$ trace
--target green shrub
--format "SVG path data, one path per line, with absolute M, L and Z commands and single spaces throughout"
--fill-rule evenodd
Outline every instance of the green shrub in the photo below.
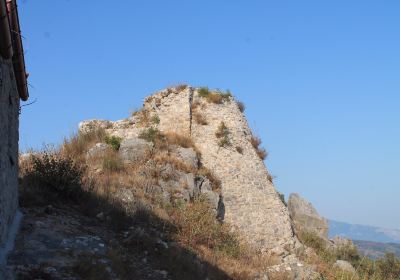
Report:
M 29 179 L 30 183 L 47 190 L 54 191 L 61 197 L 73 199 L 78 197 L 82 192 L 81 183 L 82 185 L 82 178 L 84 173 L 84 169 L 76 164 L 69 158 L 64 157 L 54 151 L 45 150 L 40 155 L 31 155 L 31 168 L 25 171 L 25 177 Z
M 349 262 L 353 265 L 356 266 L 360 260 L 360 255 L 357 248 L 352 242 L 348 242 L 348 243 L 342 245 L 336 248 L 334 253 L 336 259 L 345 260 Z
M 154 124 L 159 124 L 160 123 L 160 119 L 158 115 L 155 115 L 151 117 L 151 122 Z
M 198 91 L 199 96 L 202 97 L 208 97 L 210 95 L 210 91 L 209 91 L 208 87 L 201 87 Z
M 106 136 L 105 138 L 105 142 L 113 148 L 113 150 L 118 151 L 120 147 L 122 139 L 122 138 L 115 136 Z
M 226 147 L 231 145 L 231 143 L 228 137 L 223 137 L 218 143 L 219 147 Z
M 224 122 L 221 122 L 219 127 L 215 134 L 217 138 L 219 138 L 220 139 L 218 143 L 219 146 L 222 147 L 230 146 L 231 144 L 229 137 L 230 136 L 230 132 L 228 128 L 225 124 Z
M 326 251 L 326 244 L 324 240 L 315 233 L 314 232 L 302 231 L 298 234 L 298 236 L 299 240 L 305 245 L 314 249 L 315 249 L 316 253 L 320 255 Z
M 386 255 L 382 258 L 378 260 L 377 259 L 376 265 L 378 269 L 380 274 L 388 279 L 400 279 L 400 260 L 396 257 L 394 253 L 386 253 Z
M 199 96 L 206 99 L 209 103 L 221 104 L 225 101 L 229 101 L 232 96 L 232 94 L 228 91 L 227 93 L 215 92 L 211 92 L 207 87 L 203 87 L 198 90 L 198 91 Z
M 149 128 L 144 130 L 139 134 L 139 138 L 143 139 L 149 142 L 153 142 L 154 143 L 160 135 L 160 133 L 158 129 L 151 127 Z

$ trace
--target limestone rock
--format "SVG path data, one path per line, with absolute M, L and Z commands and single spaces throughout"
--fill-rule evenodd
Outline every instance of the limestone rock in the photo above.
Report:
M 194 168 L 198 168 L 199 164 L 199 160 L 197 154 L 194 150 L 195 149 L 189 148 L 177 147 L 173 152 L 173 153 L 177 158 L 181 160 L 186 164 Z
M 114 194 L 114 198 L 118 201 L 124 204 L 131 204 L 135 203 L 135 198 L 131 190 L 125 188 L 121 188 Z
M 217 216 L 219 217 L 222 215 L 220 207 L 221 202 L 222 199 L 219 193 L 212 190 L 211 183 L 206 177 L 202 176 L 197 176 L 196 179 L 196 188 L 197 196 L 199 195 L 203 195 L 208 201 L 210 203 L 211 207 L 217 211 Z
M 317 211 L 313 206 L 313 205 L 304 199 L 298 194 L 291 194 L 289 198 L 288 205 L 290 216 L 294 224 L 294 227 L 297 233 L 301 231 L 311 232 L 315 233 L 324 240 L 328 241 L 328 224 L 327 220 L 319 215 Z
M 106 152 L 110 149 L 109 145 L 104 143 L 98 143 L 93 146 L 93 147 L 89 149 L 87 153 L 87 157 L 95 157 L 103 155 Z
M 122 141 L 119 149 L 119 153 L 121 158 L 125 163 L 129 163 L 133 164 L 138 162 L 146 157 L 153 147 L 153 144 L 142 139 L 138 138 L 129 138 L 131 139 L 126 139 Z
M 258 248 L 261 252 L 265 252 L 274 250 L 286 255 L 292 250 L 295 239 L 288 210 L 281 200 L 274 187 L 264 163 L 251 143 L 252 137 L 252 132 L 244 116 L 233 97 L 227 97 L 215 90 L 212 94 L 221 94 L 221 100 L 215 103 L 199 95 L 199 90 L 188 86 L 183 88 L 170 88 L 159 92 L 145 99 L 143 109 L 152 116 L 157 116 L 159 120 L 155 126 L 161 132 L 175 133 L 191 138 L 201 154 L 201 164 L 194 149 L 180 148 L 170 151 L 184 162 L 196 169 L 201 165 L 211 171 L 217 180 L 221 181 L 221 194 L 213 191 L 209 182 L 204 181 L 200 187 L 197 180 L 192 180 L 193 175 L 178 173 L 167 179 L 163 179 L 154 185 L 166 199 L 174 199 L 177 195 L 187 201 L 203 193 L 222 216 L 225 222 L 229 224 L 250 243 Z M 98 125 L 106 127 L 107 133 L 121 137 L 125 139 L 121 144 L 120 150 L 121 158 L 127 163 L 136 163 L 146 156 L 146 152 L 152 149 L 152 144 L 136 137 L 143 128 L 136 124 L 133 117 L 131 121 L 110 122 L 98 121 Z M 215 133 L 220 126 L 223 121 L 229 132 L 228 139 L 229 145 L 221 147 Z M 207 117 L 207 125 L 199 124 L 192 118 L 196 110 Z M 88 130 L 94 125 L 94 121 L 82 123 L 80 130 Z M 238 152 L 237 146 L 244 152 Z
M 356 274 L 356 271 L 354 267 L 347 261 L 341 260 L 337 260 L 334 265 L 334 267 L 338 268 L 344 271 L 354 274 Z
M 89 133 L 97 129 L 107 129 L 111 127 L 112 127 L 112 122 L 107 120 L 88 120 L 79 123 L 79 132 L 84 133 Z

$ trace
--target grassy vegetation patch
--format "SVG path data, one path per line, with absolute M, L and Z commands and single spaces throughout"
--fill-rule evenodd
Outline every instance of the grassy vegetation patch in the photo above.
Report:
M 226 147 L 231 145 L 230 138 L 230 131 L 228 127 L 226 126 L 224 122 L 221 122 L 215 134 L 216 136 L 219 140 L 218 145 L 221 147 Z
M 260 146 L 262 142 L 260 138 L 255 136 L 252 136 L 250 140 L 250 142 L 254 148 L 258 156 L 261 160 L 265 160 L 267 158 L 268 154 L 268 153 L 264 148 L 260 147 Z
M 113 150 L 118 151 L 120 147 L 122 139 L 122 138 L 115 136 L 106 136 L 105 139 L 105 143 L 111 146 Z
M 220 104 L 231 99 L 232 95 L 229 91 L 225 93 L 220 92 L 216 92 L 210 91 L 207 87 L 203 87 L 198 90 L 198 92 L 199 96 L 206 99 L 209 103 Z

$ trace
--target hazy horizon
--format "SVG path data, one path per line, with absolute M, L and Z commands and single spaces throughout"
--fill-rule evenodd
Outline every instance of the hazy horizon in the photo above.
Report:
M 267 167 L 276 178 L 275 183 L 277 189 L 288 197 L 289 193 L 296 192 L 311 202 L 325 218 L 350 223 L 400 229 L 400 223 L 397 199 L 400 195 L 399 181 L 397 175 L 400 164 L 399 130 L 400 84 L 398 77 L 400 70 L 400 36 L 398 12 L 400 3 L 388 0 L 384 5 L 371 1 L 336 1 L 332 4 L 313 1 L 306 4 L 293 1 L 279 2 L 253 0 L 252 4 L 208 1 L 193 3 L 182 1 L 159 2 L 155 1 L 137 2 L 119 1 L 110 5 L 108 1 L 27 1 L 20 2 L 20 17 L 26 55 L 27 70 L 30 74 L 30 102 L 37 99 L 35 104 L 22 108 L 20 138 L 20 149 L 41 148 L 43 143 L 61 143 L 62 139 L 76 131 L 79 121 L 96 118 L 116 120 L 127 117 L 131 110 L 140 107 L 143 98 L 156 91 L 171 85 L 182 83 L 213 88 L 228 89 L 240 100 L 246 104 L 246 115 L 251 126 L 262 139 L 263 144 L 270 154 L 266 161 Z

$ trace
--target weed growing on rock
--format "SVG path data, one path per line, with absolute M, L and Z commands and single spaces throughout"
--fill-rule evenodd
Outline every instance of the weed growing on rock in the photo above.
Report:
M 122 139 L 122 138 L 115 136 L 106 136 L 105 139 L 105 143 L 111 146 L 113 150 L 118 151 L 120 147 Z
M 86 160 L 85 155 L 88 148 L 97 143 L 103 142 L 106 137 L 106 133 L 104 129 L 98 128 L 90 131 L 91 132 L 84 133 L 80 132 L 72 136 L 68 139 L 64 139 L 63 145 L 62 145 L 60 153 L 65 157 L 69 157 L 74 159 L 74 161 L 82 163 Z
M 200 197 L 187 206 L 175 208 L 172 216 L 178 225 L 178 234 L 180 241 L 190 247 L 196 247 L 200 245 L 205 245 L 205 246 L 229 253 L 232 257 L 237 257 L 240 245 L 238 239 L 224 226 L 215 219 L 215 214 L 210 207 L 206 199 L 202 197 Z
M 201 87 L 198 91 L 199 96 L 205 98 L 207 98 L 210 94 L 211 93 L 209 89 L 207 88 L 209 87 Z
M 197 124 L 204 125 L 208 125 L 208 123 L 204 115 L 199 112 L 195 112 L 193 115 L 193 117 Z
M 151 117 L 151 123 L 156 125 L 160 123 L 160 119 L 158 115 L 153 115 L 155 116 Z
M 260 147 L 260 146 L 262 142 L 260 138 L 258 137 L 252 136 L 250 140 L 250 141 L 252 145 L 256 151 L 257 154 L 261 160 L 265 160 L 267 158 L 268 154 L 268 153 L 265 149 Z
M 243 154 L 243 148 L 239 146 L 236 146 L 236 151 L 241 154 Z
M 157 122 L 157 117 L 151 115 L 151 114 L 147 109 L 143 108 L 133 113 L 133 116 L 137 118 L 138 120 L 138 125 L 142 127 L 146 127 Z
M 175 85 L 175 89 L 180 92 L 186 89 L 187 87 L 188 89 L 188 85 L 186 84 L 180 84 L 176 86 Z
M 221 147 L 226 147 L 231 145 L 230 138 L 229 140 L 230 132 L 228 128 L 225 124 L 224 122 L 221 122 L 215 135 L 219 139 L 218 145 Z
M 149 128 L 144 130 L 140 133 L 139 138 L 143 139 L 149 142 L 153 142 L 154 143 L 160 135 L 160 133 L 158 129 L 151 127 Z
M 177 133 L 172 132 L 168 132 L 166 133 L 162 133 L 162 137 L 167 141 L 168 145 L 177 145 L 184 148 L 192 148 L 195 150 L 197 150 L 193 141 L 191 138 Z
M 207 87 L 203 87 L 198 90 L 199 97 L 206 98 L 206 99 L 209 103 L 220 104 L 221 104 L 225 101 L 229 101 L 232 96 L 232 95 L 229 91 L 225 93 L 217 92 L 211 92 Z

